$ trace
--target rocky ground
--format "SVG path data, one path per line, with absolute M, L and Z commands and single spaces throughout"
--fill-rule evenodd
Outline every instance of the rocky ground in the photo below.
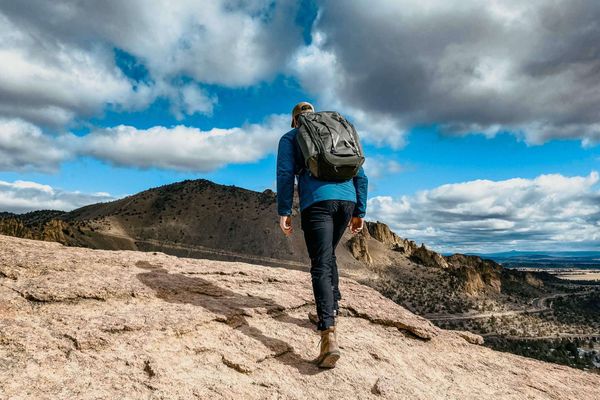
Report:
M 0 236 L 0 398 L 169 399 L 188 398 L 261 399 L 368 398 L 413 399 L 596 399 L 599 375 L 499 352 L 477 345 L 479 336 L 439 329 L 371 289 L 345 278 L 341 281 L 343 316 L 338 323 L 343 356 L 334 370 L 321 371 L 312 362 L 318 351 L 318 336 L 305 316 L 314 306 L 307 272 L 230 262 L 184 259 L 157 253 L 95 250 L 64 247 L 59 244 Z

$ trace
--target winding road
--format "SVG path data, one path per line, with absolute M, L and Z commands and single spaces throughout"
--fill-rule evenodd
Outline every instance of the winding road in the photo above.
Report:
M 425 314 L 424 317 L 432 321 L 454 321 L 480 319 L 495 317 L 511 316 L 521 314 L 527 314 L 543 312 L 551 309 L 551 305 L 548 301 L 559 297 L 580 296 L 593 292 L 593 290 L 576 293 L 557 293 L 535 298 L 531 302 L 531 307 L 518 310 L 514 310 L 490 312 L 476 313 L 452 314 Z

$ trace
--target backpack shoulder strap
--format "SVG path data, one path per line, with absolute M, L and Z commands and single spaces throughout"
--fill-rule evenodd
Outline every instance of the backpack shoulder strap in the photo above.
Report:
M 294 153 L 295 175 L 300 175 L 306 171 L 306 168 L 304 164 L 304 160 L 300 146 L 298 142 L 294 136 Z M 297 136 L 298 132 L 296 132 Z

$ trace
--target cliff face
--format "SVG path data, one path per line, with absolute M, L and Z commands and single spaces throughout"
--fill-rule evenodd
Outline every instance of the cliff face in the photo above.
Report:
M 415 251 L 417 247 L 415 243 L 400 237 L 390 230 L 387 225 L 378 221 L 379 222 L 367 222 L 365 234 L 369 235 L 374 239 L 390 247 L 390 249 L 397 251 L 409 256 Z
M 370 237 L 381 243 L 391 250 L 397 252 L 414 261 L 420 264 L 431 267 L 445 268 L 449 267 L 446 261 L 440 254 L 426 248 L 423 243 L 420 247 L 413 241 L 406 239 L 400 237 L 396 234 L 384 223 L 378 221 L 376 222 L 366 222 L 366 229 L 363 233 L 364 236 Z M 368 243 L 364 252 L 368 253 Z
M 352 256 L 357 260 L 368 264 L 372 264 L 373 260 L 368 250 L 368 242 L 367 238 L 364 234 L 360 234 L 354 236 L 350 238 L 346 244 Z
M 341 280 L 342 300 L 338 327 L 342 356 L 335 370 L 321 371 L 311 361 L 317 355 L 319 338 L 305 314 L 314 308 L 309 275 L 304 272 L 238 263 L 177 258 L 159 253 L 91 250 L 63 246 L 59 244 L 0 236 L 0 398 L 73 398 L 254 399 L 277 398 L 310 399 L 318 398 L 405 399 L 595 399 L 599 381 L 597 375 L 495 351 L 473 344 L 481 338 L 472 334 L 441 330 L 370 289 L 346 278 Z
M 41 221 L 34 224 L 28 224 L 27 218 L 18 218 L 15 216 L 8 216 L 0 219 L 0 234 L 18 237 L 28 239 L 32 239 L 57 242 L 63 244 L 72 244 L 73 226 L 67 222 L 62 220 L 53 218 L 46 221 Z
M 446 258 L 454 273 L 459 276 L 463 284 L 464 290 L 469 294 L 473 295 L 489 291 L 496 293 L 500 293 L 502 288 L 502 272 L 503 268 L 498 264 L 490 260 L 484 260 L 476 256 L 468 256 L 460 254 L 455 254 Z
M 20 220 L 12 216 L 8 216 L 0 219 L 0 234 L 30 239 L 34 239 L 33 232 L 29 228 L 25 227 L 24 223 Z
M 503 280 L 510 282 L 511 286 L 518 286 L 540 288 L 544 286 L 543 280 L 537 276 L 540 274 L 522 273 L 518 271 L 506 270 L 499 264 L 491 260 L 484 260 L 479 257 L 459 254 L 444 256 L 427 248 L 423 243 L 420 247 L 413 241 L 399 237 L 386 224 L 379 222 L 366 222 L 366 229 L 348 241 L 347 246 L 354 257 L 358 260 L 371 264 L 379 262 L 378 257 L 373 255 L 371 249 L 375 241 L 381 244 L 384 248 L 404 257 L 417 264 L 427 267 L 441 269 L 458 278 L 461 286 L 465 293 L 470 296 L 488 293 L 497 294 L 501 292 Z

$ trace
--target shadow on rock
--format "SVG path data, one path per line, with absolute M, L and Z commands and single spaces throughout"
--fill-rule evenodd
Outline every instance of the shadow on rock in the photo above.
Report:
M 145 261 L 139 261 L 136 266 L 150 271 L 136 275 L 138 279 L 147 286 L 153 289 L 158 297 L 168 302 L 190 304 L 202 307 L 211 312 L 225 317 L 222 322 L 226 323 L 234 329 L 261 343 L 272 351 L 272 357 L 295 368 L 302 374 L 311 375 L 322 371 L 310 360 L 304 359 L 294 351 L 293 347 L 286 342 L 266 335 L 259 329 L 250 325 L 247 320 L 250 316 L 247 310 L 252 308 L 264 309 L 275 318 L 283 322 L 295 324 L 302 328 L 312 330 L 308 322 L 291 316 L 284 312 L 285 308 L 270 299 L 257 296 L 244 296 L 227 289 L 222 288 L 207 280 L 197 277 L 190 277 L 182 274 L 172 273 L 160 266 L 153 265 Z

